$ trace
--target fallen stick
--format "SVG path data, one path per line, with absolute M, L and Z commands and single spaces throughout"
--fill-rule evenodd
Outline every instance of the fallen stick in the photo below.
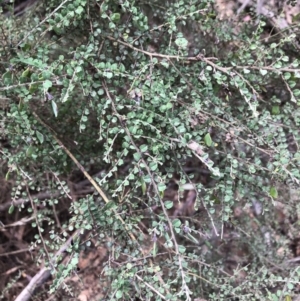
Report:
M 29 283 L 18 296 L 15 300 L 16 301 L 28 301 L 34 294 L 37 288 L 47 281 L 47 280 L 51 275 L 51 268 L 49 267 L 44 267 L 33 277 Z M 50 266 L 54 264 L 61 255 L 67 250 L 74 238 L 78 235 L 79 235 L 80 230 L 77 230 L 56 253 L 50 263 Z

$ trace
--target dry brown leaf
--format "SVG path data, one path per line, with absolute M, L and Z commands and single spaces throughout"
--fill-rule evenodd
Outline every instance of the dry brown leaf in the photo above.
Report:
M 187 146 L 192 150 L 196 152 L 199 155 L 203 155 L 204 153 L 200 145 L 196 142 L 192 140 L 188 143 L 188 145 Z

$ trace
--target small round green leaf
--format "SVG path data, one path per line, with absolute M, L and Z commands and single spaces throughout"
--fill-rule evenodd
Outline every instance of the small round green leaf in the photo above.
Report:
M 57 105 L 55 101 L 53 100 L 51 101 L 52 107 L 52 109 L 55 117 L 57 117 L 58 113 Z
M 173 206 L 173 202 L 171 201 L 165 201 L 164 204 L 166 208 L 167 209 L 171 209 Z
M 272 115 L 276 115 L 280 114 L 280 107 L 277 105 L 273 106 L 272 107 Z
M 174 227 L 175 228 L 179 228 L 181 225 L 181 221 L 178 219 L 174 219 L 172 222 L 172 223 Z
M 184 253 L 186 250 L 186 248 L 184 246 L 180 245 L 178 245 L 178 249 L 180 253 Z
M 145 194 L 147 189 L 147 187 L 145 182 L 142 178 L 141 180 L 141 186 L 143 194 Z
M 119 289 L 116 293 L 116 298 L 118 299 L 122 298 L 123 294 L 124 293 L 120 290 Z
M 211 137 L 209 133 L 207 133 L 204 138 L 204 140 L 207 146 L 210 147 L 212 145 L 212 141 Z
M 33 147 L 31 144 L 26 151 L 26 155 L 27 157 L 31 157 L 31 156 L 33 153 L 34 148 Z
M 44 142 L 44 138 L 43 134 L 38 131 L 36 131 L 36 134 L 38 139 L 41 144 Z
M 152 255 L 155 257 L 156 256 L 158 251 L 158 247 L 156 242 L 154 242 L 152 251 Z
M 145 144 L 144 144 L 140 146 L 140 151 L 142 152 L 146 152 L 148 150 L 148 146 Z
M 158 183 L 157 188 L 158 186 L 158 191 L 161 192 L 165 191 L 166 187 L 167 186 L 163 183 Z
M 134 153 L 133 156 L 136 161 L 139 161 L 141 157 L 141 154 L 137 152 L 138 153 Z
M 268 72 L 268 71 L 264 69 L 261 69 L 259 70 L 260 72 L 263 76 L 267 74 Z
M 46 80 L 43 82 L 43 86 L 45 90 L 48 90 L 51 86 L 52 88 L 52 82 L 50 80 Z
M 111 16 L 111 20 L 114 21 L 119 21 L 120 19 L 120 13 L 113 13 Z
M 185 38 L 181 37 L 182 38 L 178 38 L 175 40 L 175 44 L 179 47 L 182 48 L 186 48 L 188 44 L 188 42 Z
M 272 198 L 276 199 L 278 197 L 278 193 L 276 188 L 275 187 L 271 187 L 269 193 Z
M 13 213 L 14 209 L 14 205 L 11 205 L 9 208 L 8 213 L 11 214 Z

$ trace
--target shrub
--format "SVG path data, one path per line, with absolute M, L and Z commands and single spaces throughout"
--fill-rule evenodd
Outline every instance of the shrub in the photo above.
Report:
M 290 239 L 297 238 L 298 223 L 292 225 L 293 231 L 284 228 L 275 217 L 275 207 L 284 203 L 287 216 L 294 216 L 299 206 L 289 196 L 299 188 L 299 133 L 300 119 L 299 82 L 300 72 L 295 29 L 266 36 L 268 21 L 263 18 L 245 23 L 218 19 L 212 1 L 183 0 L 171 2 L 152 1 L 146 4 L 142 1 L 51 0 L 42 2 L 20 17 L 2 17 L 1 56 L 2 136 L 11 146 L 0 151 L 6 167 L 5 174 L 13 178 L 11 214 L 16 206 L 14 201 L 22 197 L 31 201 L 28 207 L 35 219 L 33 225 L 38 230 L 33 243 L 41 248 L 41 254 L 48 262 L 70 232 L 85 233 L 107 247 L 113 259 L 122 262 L 116 267 L 108 263 L 104 267 L 105 276 L 111 281 L 107 293 L 111 300 L 137 298 L 143 300 L 189 300 L 201 297 L 211 300 L 286 300 L 297 293 L 298 270 L 282 263 L 291 258 Z M 81 242 L 75 238 L 72 259 L 67 267 L 59 263 L 51 269 L 55 277 L 50 291 L 55 291 L 76 266 Z M 82 172 L 94 186 L 95 192 L 76 198 L 66 180 L 75 174 L 75 170 Z M 63 225 L 61 233 L 53 212 L 53 204 L 58 208 L 62 198 L 72 197 L 70 205 L 70 220 Z M 31 196 L 38 192 L 60 191 L 57 195 L 42 200 Z M 173 186 L 178 197 L 169 197 Z M 88 175 L 95 173 L 94 181 Z

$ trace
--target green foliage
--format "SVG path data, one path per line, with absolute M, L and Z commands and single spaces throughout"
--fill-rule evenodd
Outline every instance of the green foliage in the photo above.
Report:
M 59 190 L 59 195 L 43 201 L 35 199 L 33 208 L 43 202 L 45 209 L 39 209 L 32 226 L 40 228 L 35 243 L 41 247 L 41 256 L 46 258 L 57 251 L 62 235 L 54 223 L 53 206 L 64 196 L 70 196 L 70 188 L 61 180 L 77 168 L 64 149 L 71 152 L 86 170 L 102 170 L 96 177 L 97 184 L 106 192 L 110 202 L 106 204 L 97 192 L 73 201 L 70 207 L 71 218 L 63 227 L 65 234 L 79 229 L 82 234 L 93 229 L 99 244 L 105 244 L 115 260 L 127 262 L 113 269 L 108 263 L 103 269 L 111 284 L 106 290 L 111 300 L 128 300 L 136 296 L 144 300 L 188 300 L 199 297 L 215 300 L 280 300 L 295 293 L 298 271 L 286 268 L 274 273 L 268 260 L 278 264 L 282 259 L 275 251 L 282 247 L 288 252 L 288 242 L 274 239 L 271 251 L 263 233 L 251 228 L 251 220 L 236 221 L 239 247 L 247 249 L 251 265 L 243 261 L 228 272 L 223 269 L 228 257 L 222 259 L 220 242 L 229 243 L 223 236 L 224 226 L 234 222 L 234 207 L 249 206 L 254 199 L 263 204 L 266 215 L 258 223 L 267 225 L 269 232 L 277 230 L 271 224 L 274 201 L 280 198 L 282 187 L 299 188 L 300 89 L 299 84 L 300 70 L 295 48 L 296 34 L 287 32 L 269 40 L 262 38 L 266 28 L 266 21 L 236 25 L 216 19 L 211 1 L 186 0 L 165 2 L 95 0 L 61 1 L 51 0 L 39 5 L 30 17 L 1 19 L 1 97 L 7 101 L 0 114 L 4 124 L 3 135 L 12 147 L 0 151 L 10 172 L 15 177 L 12 198 L 28 197 L 25 186 L 33 192 Z M 167 214 L 177 205 L 165 196 L 172 178 L 176 178 L 180 195 L 190 183 L 196 192 L 195 210 L 204 213 L 186 218 Z M 61 264 L 53 268 L 54 280 L 52 291 L 57 289 L 76 267 L 80 248 L 73 247 L 72 258 L 65 269 Z M 50 237 L 41 237 L 45 219 L 48 223 Z M 150 244 L 151 260 L 139 250 Z M 186 163 L 192 159 L 196 167 L 188 173 Z M 199 169 L 205 170 L 206 180 L 200 181 Z M 140 225 L 146 216 L 146 230 L 143 234 Z M 52 130 L 46 127 L 35 118 L 36 113 Z M 54 136 L 54 131 L 66 148 L 60 146 Z M 12 204 L 9 213 L 16 209 Z M 125 227 L 117 215 L 125 221 Z M 241 273 L 246 276 L 240 281 Z

